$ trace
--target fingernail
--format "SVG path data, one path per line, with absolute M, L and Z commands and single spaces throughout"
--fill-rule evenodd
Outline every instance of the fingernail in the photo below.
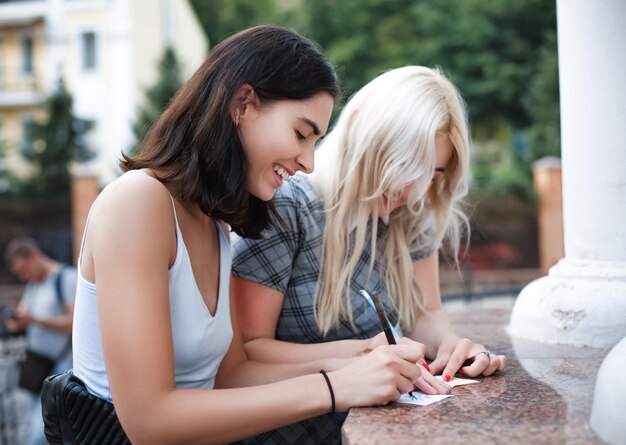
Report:
M 445 375 L 444 377 L 444 381 L 447 382 L 448 382 L 452 379 L 451 378 L 449 375 Z
M 465 375 L 465 373 L 463 369 L 461 369 L 463 368 L 459 369 L 458 373 L 462 375 Z
M 422 363 L 422 366 L 429 372 L 430 372 L 430 368 L 429 367 L 426 363 Z

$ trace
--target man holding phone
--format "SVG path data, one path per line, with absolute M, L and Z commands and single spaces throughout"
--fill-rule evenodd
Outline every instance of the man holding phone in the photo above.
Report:
M 5 250 L 5 260 L 13 274 L 27 284 L 22 298 L 14 312 L 10 309 L 3 311 L 5 326 L 9 332 L 25 331 L 27 339 L 27 353 L 20 376 L 20 386 L 30 390 L 33 395 L 33 413 L 31 428 L 30 444 L 47 443 L 43 431 L 43 423 L 41 411 L 40 386 L 45 375 L 39 381 L 39 377 L 34 377 L 29 371 L 37 367 L 45 374 L 61 373 L 72 366 L 71 338 L 73 313 L 77 279 L 77 273 L 74 268 L 65 266 L 44 254 L 36 242 L 29 238 L 16 238 L 11 241 Z M 47 370 L 45 364 L 46 360 L 49 364 Z

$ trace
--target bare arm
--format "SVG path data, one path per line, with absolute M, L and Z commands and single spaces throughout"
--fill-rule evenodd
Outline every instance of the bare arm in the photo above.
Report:
M 73 303 L 65 303 L 66 314 L 47 318 L 37 318 L 32 316 L 23 301 L 18 306 L 15 318 L 7 319 L 6 322 L 7 329 L 13 332 L 21 331 L 31 324 L 35 324 L 43 327 L 47 329 L 71 334 L 72 332 L 73 313 L 74 307 Z
M 98 306 L 105 360 L 113 398 L 120 421 L 132 443 L 222 443 L 231 441 L 327 412 L 330 407 L 330 396 L 323 377 L 317 373 L 281 382 L 249 388 L 204 390 L 178 390 L 175 385 L 173 344 L 171 330 L 168 288 L 168 267 L 173 256 L 171 239 L 176 232 L 169 198 L 160 186 L 136 175 L 123 180 L 133 182 L 127 188 L 121 183 L 103 193 L 94 206 L 87 238 L 85 261 L 92 261 L 97 289 Z M 361 363 L 329 374 L 334 388 L 339 409 L 387 402 L 396 398 L 419 377 L 419 369 L 411 363 L 420 357 L 416 347 L 405 345 L 392 348 L 383 348 L 365 357 Z M 245 363 L 243 349 L 236 334 L 234 344 L 224 360 L 224 371 L 236 370 L 236 383 L 254 382 L 256 370 L 237 369 Z M 268 379 L 269 372 L 257 380 Z M 233 383 L 220 377 L 219 382 Z
M 435 252 L 428 257 L 414 262 L 414 279 L 419 283 L 422 301 L 426 310 L 418 319 L 414 329 L 408 336 L 424 344 L 426 348 L 426 356 L 434 361 L 430 365 L 431 373 L 436 374 L 441 372 L 444 376 L 452 377 L 458 372 L 469 376 L 490 375 L 499 370 L 504 370 L 507 362 L 505 356 L 478 354 L 486 349 L 483 345 L 474 343 L 466 338 L 460 338 L 455 332 L 442 308 L 439 284 L 439 265 L 438 252 Z M 472 359 L 472 363 L 464 366 L 465 360 Z
M 376 348 L 388 344 L 382 332 L 371 340 L 344 340 L 313 344 L 299 344 L 275 340 L 274 335 L 283 300 L 283 294 L 273 289 L 254 282 L 232 276 L 233 293 L 237 304 L 236 312 L 242 320 L 241 329 L 245 345 L 245 349 L 251 359 L 267 362 L 284 364 L 276 369 L 286 369 L 292 372 L 302 372 L 303 370 L 336 369 L 358 360 L 359 355 L 370 352 Z M 414 383 L 416 387 L 429 394 L 446 393 L 450 390 L 427 373 L 423 373 Z M 411 344 L 424 352 L 424 346 L 406 338 L 398 339 L 400 344 Z M 420 358 L 419 363 L 424 364 L 424 359 Z
M 31 323 L 37 324 L 43 327 L 48 329 L 71 334 L 72 332 L 73 315 L 74 309 L 74 303 L 66 303 L 64 304 L 66 312 L 62 315 L 57 316 L 48 318 L 39 318 L 31 317 Z
M 280 356 L 276 355 L 276 361 L 264 360 L 259 357 L 251 356 L 244 347 L 241 330 L 233 297 L 231 300 L 231 315 L 233 330 L 233 339 L 228 353 L 221 364 L 216 379 L 215 388 L 227 388 L 256 385 L 274 382 L 307 374 L 317 373 L 322 369 L 328 371 L 334 370 L 347 363 L 336 359 L 322 357 L 310 358 L 303 357 L 303 360 L 291 362 L 280 361 Z M 293 345 L 297 351 L 299 345 Z M 278 342 L 287 345 L 291 343 Z M 261 346 L 260 350 L 265 349 Z
M 345 358 L 354 357 L 369 350 L 370 340 L 345 340 L 312 344 L 298 344 L 276 340 L 275 333 L 284 298 L 282 293 L 272 288 L 233 275 L 231 279 L 234 299 L 236 303 L 236 310 L 238 317 L 241 321 L 241 330 L 247 354 L 251 359 L 265 362 L 282 363 L 296 363 L 333 358 Z
M 426 345 L 426 357 L 431 359 L 435 358 L 437 351 L 442 340 L 446 337 L 457 337 L 443 310 L 439 285 L 439 278 L 438 253 L 435 252 L 426 258 L 413 262 L 414 278 L 419 285 L 423 305 L 426 310 L 419 318 L 414 329 L 408 336 Z

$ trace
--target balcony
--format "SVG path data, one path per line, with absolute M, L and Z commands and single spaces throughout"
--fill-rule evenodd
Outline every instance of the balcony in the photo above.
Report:
M 13 26 L 26 26 L 44 18 L 46 13 L 46 0 L 14 0 L 12 1 L 0 1 L 0 27 Z
M 10 80 L 0 77 L 0 108 L 7 107 L 18 107 L 33 106 L 41 104 L 44 100 L 44 96 L 41 92 L 42 90 L 37 79 L 33 77 L 14 78 Z

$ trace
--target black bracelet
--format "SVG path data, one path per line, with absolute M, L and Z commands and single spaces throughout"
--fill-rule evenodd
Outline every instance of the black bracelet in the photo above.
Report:
M 325 370 L 320 370 L 320 372 L 324 377 L 328 387 L 330 393 L 331 399 L 331 413 L 335 413 L 335 398 L 333 389 L 331 383 L 327 374 Z

